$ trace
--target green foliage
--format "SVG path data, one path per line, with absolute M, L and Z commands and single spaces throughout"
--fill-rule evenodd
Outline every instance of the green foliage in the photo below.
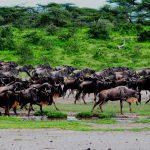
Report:
M 42 46 L 44 50 L 52 50 L 53 46 L 52 41 L 49 39 L 41 38 L 39 42 L 39 46 L 40 44 Z
M 76 31 L 75 30 L 77 29 L 73 28 L 69 28 L 68 31 L 64 32 L 61 32 L 58 36 L 59 39 L 65 41 L 69 40 L 70 38 L 74 36 Z
M 47 116 L 47 118 L 52 119 L 62 119 L 67 118 L 67 114 L 62 112 L 56 111 L 58 112 L 54 111 L 49 111 L 45 110 L 42 112 L 44 113 L 42 114 Z M 36 111 L 34 114 L 34 115 L 39 116 L 41 116 L 41 111 Z
M 67 114 L 62 112 L 48 112 L 47 115 L 48 118 L 53 119 L 57 118 L 58 119 L 62 119 L 67 118 Z
M 3 26 L 1 27 L 0 28 L 0 49 L 2 50 L 6 49 L 5 50 L 7 49 L 8 50 L 14 50 L 16 45 L 15 44 L 14 40 L 13 39 L 12 29 L 11 26 Z
M 36 116 L 41 116 L 41 111 L 39 110 L 37 111 L 35 111 L 34 114 Z M 49 111 L 47 110 L 43 110 L 42 115 L 47 115 Z
M 79 50 L 81 47 L 79 40 L 77 38 L 73 37 L 74 38 L 71 38 L 66 42 L 65 49 L 67 53 L 75 53 L 79 52 Z
M 28 44 L 26 43 L 22 43 L 18 46 L 17 51 L 18 56 L 19 54 L 19 58 L 18 62 L 19 64 L 23 64 L 29 62 L 33 59 L 33 53 Z
M 113 28 L 113 24 L 108 20 L 103 19 L 99 19 L 98 21 L 94 23 L 92 27 L 90 28 L 89 33 L 92 38 L 99 38 L 105 40 L 109 39 L 110 37 L 110 35 L 109 35 L 112 28 Z
M 48 34 L 49 35 L 53 35 L 57 33 L 58 29 L 58 27 L 57 27 L 53 24 L 51 24 L 46 27 L 46 31 Z
M 150 30 L 146 31 L 144 31 L 140 33 L 139 33 L 138 37 L 139 35 L 138 40 L 139 41 L 141 42 L 148 41 L 150 40 Z
M 34 31 L 34 32 L 29 33 L 24 36 L 25 37 L 27 42 L 34 44 L 38 44 L 41 38 L 37 33 L 37 32 Z
M 140 120 L 136 120 L 135 123 L 150 123 L 150 119 L 138 119 Z
M 111 118 L 116 116 L 112 113 L 103 113 L 95 112 L 97 113 L 91 112 L 79 112 L 81 113 L 77 113 L 76 116 L 78 118 L 90 118 L 94 117 L 103 119 L 106 118 Z
M 11 37 L 13 36 L 12 31 L 12 27 L 7 25 L 8 26 L 1 26 L 0 29 L 0 35 L 2 38 L 6 38 Z

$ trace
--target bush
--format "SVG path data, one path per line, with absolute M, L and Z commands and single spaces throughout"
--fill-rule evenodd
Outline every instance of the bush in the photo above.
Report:
M 53 46 L 51 40 L 42 38 L 39 42 L 39 45 L 44 46 L 42 47 L 46 50 L 49 50 L 53 48 Z
M 19 45 L 17 49 L 17 53 L 18 53 L 20 57 L 18 61 L 20 64 L 24 64 L 25 62 L 30 61 L 33 57 L 33 53 L 31 49 L 30 48 L 27 43 L 23 43 Z
M 65 50 L 67 50 L 67 52 L 72 53 L 80 52 L 79 51 L 79 49 L 82 48 L 81 44 L 80 44 L 78 39 L 76 38 L 72 38 L 68 40 L 65 45 Z
M 93 24 L 88 32 L 90 35 L 90 37 L 95 38 L 99 38 L 105 40 L 109 39 L 110 38 L 109 35 L 110 32 L 113 27 L 113 24 L 109 22 L 111 21 L 109 21 L 104 19 L 100 19 L 96 22 L 93 23 L 95 24 Z
M 64 41 L 68 40 L 75 35 L 76 28 L 75 30 L 75 28 L 71 28 L 66 32 L 62 33 L 61 32 L 58 36 L 59 39 Z
M 150 30 L 148 31 L 144 31 L 140 33 L 139 33 L 138 37 L 138 41 L 142 42 L 147 41 L 149 41 L 150 39 Z
M 11 26 L 7 25 L 8 26 L 2 26 L 0 29 L 0 37 L 3 38 L 9 38 L 13 36 L 12 31 L 12 30 Z
M 34 44 L 38 44 L 41 38 L 37 33 L 38 32 L 32 32 L 28 34 L 23 37 L 27 38 L 27 42 Z
M 3 50 L 7 49 L 8 50 L 14 50 L 16 46 L 14 40 L 13 41 L 13 36 L 11 26 L 2 26 L 0 29 L 0 49 Z
M 98 60 L 105 57 L 107 55 L 104 53 L 105 52 L 100 49 L 99 49 L 97 50 L 96 50 L 95 54 L 93 56 L 94 59 L 97 60 Z
M 58 27 L 53 24 L 49 24 L 51 25 L 47 26 L 46 31 L 48 34 L 49 35 L 55 35 L 53 34 L 57 33 L 58 29 Z

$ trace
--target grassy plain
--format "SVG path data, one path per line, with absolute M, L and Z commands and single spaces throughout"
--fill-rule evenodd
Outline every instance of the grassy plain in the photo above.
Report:
M 127 128 L 121 126 L 117 119 L 114 115 L 120 115 L 119 110 L 119 103 L 111 103 L 111 102 L 105 105 L 104 104 L 104 109 L 103 118 L 99 118 L 95 119 L 96 118 L 84 119 L 80 119 L 76 121 L 70 121 L 66 119 L 38 120 L 28 120 L 18 117 L 11 116 L 9 117 L 5 116 L 1 116 L 0 119 L 0 128 L 3 129 L 19 128 L 23 129 L 30 128 L 28 129 L 41 128 L 55 128 L 67 130 L 82 131 L 145 131 L 150 130 L 150 119 L 148 119 L 150 115 L 149 108 L 149 104 L 145 105 L 143 102 L 141 105 L 136 106 L 136 104 L 133 104 L 133 113 L 129 115 L 129 109 L 127 104 L 124 104 L 123 113 L 124 111 L 124 116 L 130 116 L 128 117 L 135 116 L 142 118 L 131 122 L 127 123 Z M 93 104 L 89 103 L 86 105 L 79 103 L 75 105 L 74 104 L 70 104 L 58 103 L 57 106 L 59 107 L 60 111 L 66 114 L 75 113 L 73 114 L 84 112 L 89 112 L 90 115 L 90 112 L 91 108 Z M 55 112 L 54 114 L 57 114 L 54 108 L 49 106 L 45 106 L 44 109 L 48 112 Z M 100 114 L 100 113 L 99 109 L 96 109 L 95 112 Z M 36 110 L 39 110 L 39 107 L 35 107 Z M 142 124 L 141 128 L 138 124 Z M 111 126 L 107 128 L 107 125 L 111 125 Z M 133 128 L 132 124 L 136 125 Z M 110 118 L 111 114 L 113 114 L 112 117 L 111 116 Z M 147 126 L 142 125 L 144 124 Z

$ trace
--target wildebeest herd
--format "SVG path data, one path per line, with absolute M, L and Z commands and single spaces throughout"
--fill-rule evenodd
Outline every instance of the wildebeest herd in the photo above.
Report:
M 54 104 L 55 107 L 58 111 L 58 108 L 56 107 L 54 99 L 56 96 L 65 98 L 67 92 L 74 95 L 75 99 L 74 103 L 76 103 L 81 97 L 86 105 L 85 99 L 85 95 L 93 93 L 94 95 L 94 103 L 95 101 L 92 111 L 98 104 L 102 112 L 102 105 L 110 100 L 113 101 L 119 100 L 120 102 L 121 114 L 122 112 L 122 105 L 123 101 L 128 101 L 130 108 L 131 112 L 131 106 L 132 100 L 136 100 L 137 104 L 141 102 L 141 91 L 143 90 L 150 91 L 150 68 L 146 68 L 138 71 L 132 70 L 126 67 L 115 67 L 106 69 L 102 71 L 97 72 L 91 69 L 84 69 L 80 70 L 71 66 L 64 65 L 59 67 L 52 68 L 51 66 L 46 64 L 42 65 L 33 66 L 29 65 L 20 66 L 13 62 L 8 62 L 0 61 L 0 107 L 5 109 L 5 115 L 9 115 L 9 110 L 12 109 L 17 116 L 17 107 L 25 107 L 28 111 L 28 116 L 33 109 L 32 105 L 39 105 L 42 115 L 42 105 L 45 104 L 50 105 Z M 22 72 L 24 72 L 27 74 L 28 78 L 21 76 Z M 150 100 L 149 100 L 145 103 L 148 103 Z M 27 103 L 29 105 L 27 108 Z

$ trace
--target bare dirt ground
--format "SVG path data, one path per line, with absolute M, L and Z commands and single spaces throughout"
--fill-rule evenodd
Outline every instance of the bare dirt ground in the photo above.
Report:
M 60 130 L 42 129 L 21 129 L 23 130 L 18 129 L 14 130 L 9 129 L 7 130 L 0 130 L 0 149 L 3 150 L 149 150 L 150 146 L 150 132 L 85 132 L 65 131 Z

